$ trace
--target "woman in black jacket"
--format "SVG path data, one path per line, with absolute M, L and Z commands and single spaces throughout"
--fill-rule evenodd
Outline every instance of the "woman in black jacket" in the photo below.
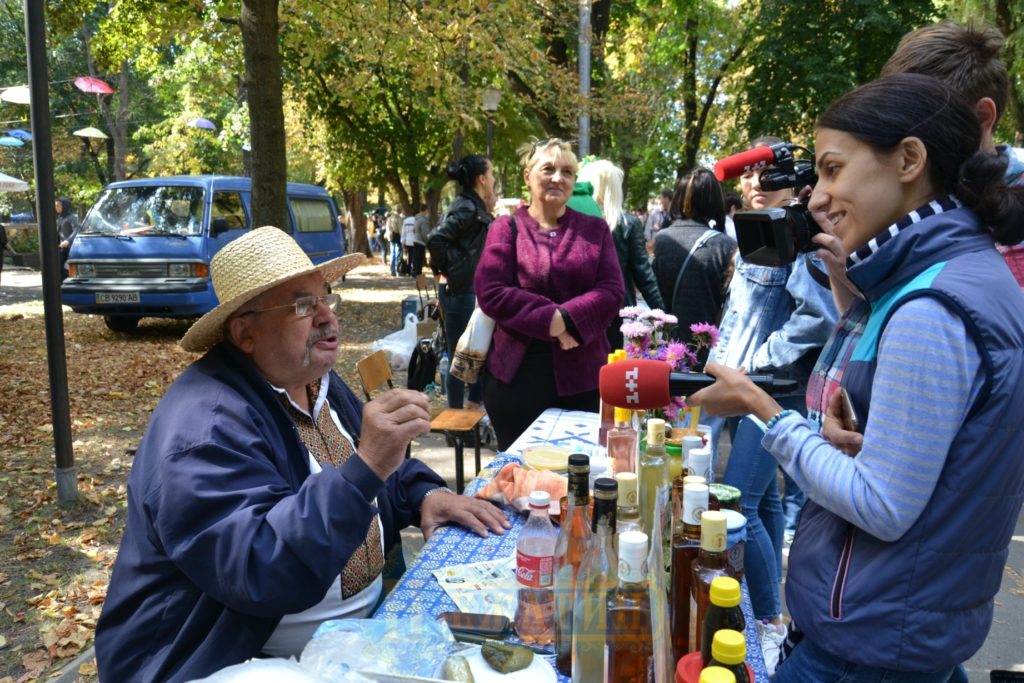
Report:
M 59 198 L 55 203 L 57 233 L 58 231 L 61 274 L 62 280 L 67 278 L 66 265 L 71 245 L 74 240 L 79 226 L 77 217 L 74 212 L 71 201 L 67 198 Z
M 432 268 L 435 274 L 440 276 L 438 292 L 440 305 L 444 316 L 446 344 L 449 358 L 453 358 L 455 345 L 465 329 L 476 304 L 473 282 L 474 275 L 486 237 L 487 229 L 493 218 L 491 212 L 495 204 L 493 168 L 490 159 L 481 155 L 470 155 L 448 165 L 447 175 L 459 184 L 460 192 L 453 200 L 440 224 L 429 235 L 427 242 Z M 448 374 L 446 392 L 449 408 L 462 408 L 464 399 L 464 382 Z M 482 391 L 477 381 L 470 386 L 467 408 L 479 408 Z
M 639 290 L 648 306 L 664 310 L 664 304 L 647 254 L 643 227 L 638 218 L 623 210 L 623 170 L 608 160 L 597 160 L 585 164 L 580 170 L 578 182 L 590 182 L 594 190 L 594 197 L 611 229 L 625 286 L 624 300 L 621 307 L 635 306 L 637 301 L 636 291 Z M 613 349 L 622 349 L 624 341 L 621 329 L 622 319 L 617 315 L 609 327 L 607 335 Z

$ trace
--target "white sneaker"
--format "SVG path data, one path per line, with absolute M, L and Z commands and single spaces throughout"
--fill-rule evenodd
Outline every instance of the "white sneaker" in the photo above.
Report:
M 766 671 L 769 676 L 773 675 L 777 666 L 781 647 L 786 638 L 786 627 L 782 624 L 774 624 L 761 621 L 757 624 Z

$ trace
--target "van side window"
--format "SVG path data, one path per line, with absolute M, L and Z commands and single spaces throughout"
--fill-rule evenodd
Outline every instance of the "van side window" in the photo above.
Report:
M 294 198 L 289 200 L 294 218 L 297 232 L 301 233 L 324 232 L 333 232 L 337 228 L 327 201 L 314 199 Z
M 227 229 L 245 229 L 249 227 L 248 220 L 243 205 L 240 193 L 231 191 L 218 191 L 213 194 L 211 209 L 211 226 L 216 219 L 221 218 L 227 220 Z

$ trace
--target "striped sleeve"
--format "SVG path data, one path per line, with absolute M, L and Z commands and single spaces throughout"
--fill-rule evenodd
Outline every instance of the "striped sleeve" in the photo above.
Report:
M 936 299 L 921 296 L 897 308 L 880 339 L 868 420 L 861 452 L 853 459 L 833 447 L 805 420 L 794 415 L 782 420 L 764 436 L 763 444 L 813 501 L 885 542 L 898 540 L 917 520 L 932 495 L 952 443 L 981 388 L 984 377 L 977 349 L 962 320 Z

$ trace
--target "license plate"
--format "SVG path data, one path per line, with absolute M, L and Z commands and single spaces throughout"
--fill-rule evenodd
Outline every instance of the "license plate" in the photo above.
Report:
M 112 292 L 102 293 L 95 294 L 97 304 L 121 304 L 140 303 L 140 296 L 139 292 Z

